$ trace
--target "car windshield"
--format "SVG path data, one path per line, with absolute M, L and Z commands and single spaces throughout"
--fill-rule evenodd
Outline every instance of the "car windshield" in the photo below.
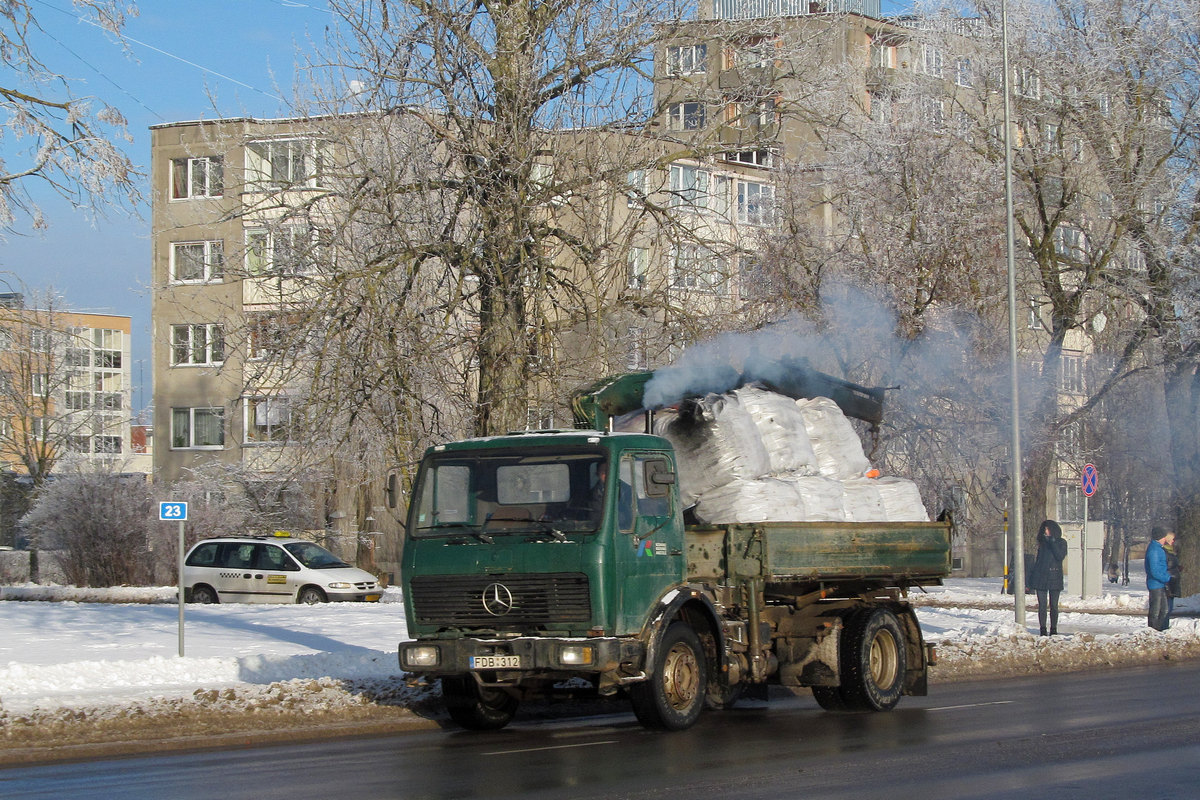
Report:
M 434 456 L 424 465 L 415 496 L 413 530 L 416 536 L 465 536 L 487 537 L 497 534 L 562 532 L 590 532 L 598 528 L 603 505 L 604 455 L 595 451 L 568 451 L 546 450 L 532 455 L 491 451 L 467 454 L 460 452 Z
M 325 569 L 345 567 L 351 566 L 327 550 L 311 542 L 292 542 L 284 545 L 285 549 L 295 557 L 303 566 L 313 569 Z

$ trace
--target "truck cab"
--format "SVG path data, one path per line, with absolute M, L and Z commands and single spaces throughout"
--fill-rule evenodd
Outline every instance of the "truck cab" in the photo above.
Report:
M 641 635 L 664 596 L 685 581 L 685 550 L 672 447 L 663 438 L 642 434 L 570 431 L 537 433 L 469 440 L 429 448 L 419 471 L 410 510 L 403 562 L 408 631 L 414 641 L 400 645 L 400 665 L 409 672 L 443 677 L 443 689 L 465 681 L 465 695 L 492 688 L 514 695 L 542 689 L 569 675 L 592 675 L 597 685 L 611 688 L 621 683 L 623 668 L 637 676 L 642 658 Z M 482 727 L 472 714 L 464 713 L 470 727 Z

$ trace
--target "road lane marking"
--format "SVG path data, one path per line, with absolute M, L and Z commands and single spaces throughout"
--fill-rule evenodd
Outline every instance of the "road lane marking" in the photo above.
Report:
M 497 751 L 485 752 L 481 755 L 503 755 L 567 749 L 603 745 L 616 743 L 619 740 L 603 740 L 605 741 L 548 746 L 532 748 Z
M 973 708 L 997 705 L 1001 705 L 1014 703 L 1016 701 L 1007 700 L 1005 701 L 993 701 L 969 704 L 965 704 L 952 706 L 936 707 L 925 709 L 929 711 L 958 710 L 959 709 Z

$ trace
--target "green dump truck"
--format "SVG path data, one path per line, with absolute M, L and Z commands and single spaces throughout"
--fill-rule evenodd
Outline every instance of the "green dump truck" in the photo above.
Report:
M 903 598 L 911 587 L 939 584 L 950 568 L 949 529 L 944 523 L 777 522 L 719 525 L 687 524 L 679 496 L 675 451 L 665 437 L 609 430 L 611 418 L 639 406 L 646 373 L 603 382 L 578 393 L 575 414 L 589 429 L 526 433 L 453 442 L 429 448 L 418 473 L 408 517 L 402 572 L 409 637 L 398 649 L 401 669 L 438 680 L 450 718 L 471 730 L 499 729 L 511 720 L 522 700 L 580 688 L 606 696 L 626 695 L 640 721 L 649 727 L 679 730 L 691 726 L 704 708 L 728 708 L 746 691 L 777 685 L 809 688 L 822 707 L 831 710 L 889 710 L 906 694 L 925 695 L 933 649 L 924 643 L 915 614 Z M 839 403 L 851 415 L 878 422 L 880 396 L 826 383 L 774 387 L 794 395 L 848 393 Z

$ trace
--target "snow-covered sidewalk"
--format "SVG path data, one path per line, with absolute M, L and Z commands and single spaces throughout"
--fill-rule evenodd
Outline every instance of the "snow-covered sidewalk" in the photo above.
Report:
M 312 703 L 319 709 L 364 702 L 362 692 L 347 687 L 376 686 L 404 705 L 404 679 L 397 667 L 396 646 L 405 636 L 404 608 L 398 590 L 390 589 L 379 604 L 188 606 L 185 613 L 185 657 L 178 657 L 178 613 L 173 588 L 90 590 L 44 587 L 5 587 L 0 594 L 0 672 L 0 720 L 40 714 L 156 713 L 175 704 L 228 700 L 232 707 L 260 697 Z M 940 662 L 934 675 L 947 679 L 1043 669 L 1071 669 L 1200 655 L 1200 596 L 1185 599 L 1176 606 L 1183 614 L 1165 634 L 1145 628 L 1146 592 L 1138 576 L 1131 588 L 1105 583 L 1103 596 L 1086 600 L 1063 596 L 1059 638 L 1036 637 L 1036 599 L 1028 597 L 1027 628 L 1021 631 L 1013 620 L 1012 597 L 1001 593 L 999 579 L 956 579 L 913 598 L 927 640 L 937 644 Z

